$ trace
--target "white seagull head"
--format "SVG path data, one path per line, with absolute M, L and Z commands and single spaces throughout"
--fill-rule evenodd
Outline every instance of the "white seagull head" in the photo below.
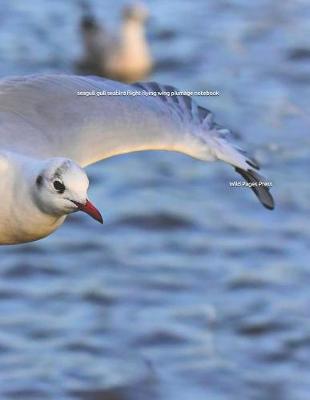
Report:
M 69 159 L 57 157 L 49 159 L 41 171 L 37 176 L 35 181 L 34 196 L 36 204 L 41 211 L 52 216 L 63 216 L 78 211 L 83 211 L 102 224 L 103 220 L 101 214 L 92 203 L 88 200 L 87 192 L 89 185 L 89 180 L 84 170 L 76 163 Z

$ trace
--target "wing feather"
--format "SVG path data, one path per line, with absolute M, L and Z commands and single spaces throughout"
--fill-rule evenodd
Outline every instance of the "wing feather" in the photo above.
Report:
M 214 121 L 212 112 L 200 106 L 190 97 L 171 86 L 152 82 L 129 85 L 97 77 L 87 77 L 64 75 L 36 75 L 24 77 L 11 78 L 0 81 L 0 149 L 12 151 L 39 158 L 61 156 L 70 158 L 84 166 L 115 155 L 142 150 L 166 150 L 182 152 L 205 161 L 221 160 L 233 165 L 242 176 L 251 183 L 258 182 L 261 177 L 250 168 L 258 169 L 257 162 L 233 143 L 231 132 Z M 253 187 L 253 191 L 266 207 L 273 208 L 273 201 L 268 189 Z M 128 95 L 140 90 L 145 91 L 144 95 Z M 147 95 L 149 91 L 155 95 Z

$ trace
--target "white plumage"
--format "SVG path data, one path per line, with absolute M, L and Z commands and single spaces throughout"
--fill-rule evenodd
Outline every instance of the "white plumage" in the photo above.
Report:
M 188 96 L 158 95 L 162 92 L 171 93 L 177 89 L 152 82 L 129 85 L 96 77 L 87 77 L 60 75 L 39 75 L 7 79 L 0 82 L 0 188 L 3 196 L 0 208 L 0 243 L 18 243 L 38 239 L 49 234 L 61 224 L 69 213 L 82 209 L 100 221 L 98 210 L 89 208 L 87 197 L 88 179 L 81 167 L 115 155 L 144 150 L 164 150 L 181 152 L 205 161 L 222 160 L 232 165 L 248 182 L 257 183 L 252 189 L 265 207 L 273 209 L 273 200 L 267 188 L 258 184 L 261 178 L 255 171 L 257 164 L 229 141 L 229 131 L 214 123 L 211 112 L 199 106 Z M 149 91 L 158 96 L 146 95 Z M 135 96 L 125 94 L 135 92 Z M 63 192 L 60 185 L 65 187 Z

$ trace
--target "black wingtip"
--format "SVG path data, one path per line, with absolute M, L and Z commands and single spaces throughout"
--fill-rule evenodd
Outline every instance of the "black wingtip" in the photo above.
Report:
M 263 203 L 262 201 L 262 205 L 267 209 L 270 210 L 274 210 L 275 206 L 273 197 L 270 194 L 271 202 L 267 204 L 268 203 Z
M 245 157 L 245 161 L 248 165 L 256 170 L 258 170 L 260 169 L 260 165 L 259 164 L 255 158 L 250 156 L 249 155 L 246 151 L 238 147 L 238 152 L 244 156 Z
M 265 182 L 265 179 L 256 172 L 250 169 L 248 170 L 244 170 L 238 167 L 235 167 L 236 172 L 237 172 L 250 184 L 249 188 L 250 187 L 257 197 L 261 203 L 266 209 L 273 210 L 275 206 L 273 198 L 269 190 L 269 187 L 264 185 L 260 185 L 260 182 Z
M 259 170 L 260 168 L 259 164 L 257 163 L 255 159 L 251 158 L 248 158 L 246 161 L 247 164 L 253 168 L 256 168 L 254 169 Z

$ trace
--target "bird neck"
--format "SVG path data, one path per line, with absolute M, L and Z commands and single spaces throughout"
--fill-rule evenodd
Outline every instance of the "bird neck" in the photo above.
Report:
M 132 19 L 128 19 L 123 22 L 121 33 L 121 41 L 123 50 L 129 50 L 131 57 L 145 57 L 146 53 L 148 56 L 148 50 L 146 41 L 145 36 L 145 32 L 144 23 L 141 21 Z

